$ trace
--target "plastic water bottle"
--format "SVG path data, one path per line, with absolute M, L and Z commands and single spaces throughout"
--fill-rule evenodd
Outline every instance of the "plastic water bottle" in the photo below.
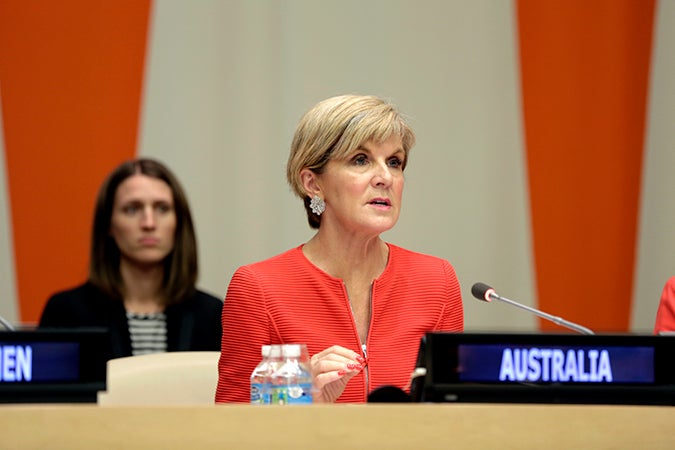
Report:
M 282 364 L 272 375 L 271 379 L 272 393 L 271 403 L 284 405 L 303 404 L 311 404 L 313 400 L 312 394 L 313 388 L 313 381 L 309 364 L 309 355 L 305 344 L 285 344 L 282 348 Z
M 268 390 L 269 376 L 269 360 L 271 345 L 263 345 L 261 348 L 262 359 L 253 371 L 250 378 L 250 403 L 254 405 L 261 405 L 265 403 L 265 397 Z
M 274 403 L 273 398 L 275 390 L 273 383 L 273 376 L 274 374 L 282 364 L 282 345 L 275 344 L 270 346 L 270 351 L 268 359 L 268 370 L 265 381 L 264 404 L 268 405 Z

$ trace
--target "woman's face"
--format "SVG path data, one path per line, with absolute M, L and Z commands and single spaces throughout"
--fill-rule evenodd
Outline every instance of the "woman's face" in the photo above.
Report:
M 370 141 L 355 150 L 345 158 L 328 162 L 323 173 L 319 177 L 319 182 L 326 204 L 326 210 L 322 217 L 321 227 L 327 226 L 334 227 L 341 233 L 354 234 L 364 233 L 377 235 L 392 228 L 396 223 L 400 214 L 402 195 L 404 183 L 403 166 L 405 155 L 400 137 L 395 136 L 381 143 Z
M 114 239 L 120 251 L 122 261 L 143 266 L 153 265 L 161 263 L 172 250 L 174 245 L 176 226 L 176 217 L 172 191 L 168 184 L 159 179 L 140 174 L 134 174 L 126 179 L 118 186 L 115 196 L 110 227 L 110 234 Z

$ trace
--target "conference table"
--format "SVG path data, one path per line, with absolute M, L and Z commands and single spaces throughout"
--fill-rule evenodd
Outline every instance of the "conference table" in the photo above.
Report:
M 552 449 L 567 448 L 590 449 L 675 449 L 675 408 L 666 406 L 456 403 L 435 404 L 379 404 L 353 405 L 256 406 L 244 405 L 158 406 L 101 406 L 94 404 L 0 404 L 0 449 L 146 449 L 150 448 L 231 449 L 450 449 Z

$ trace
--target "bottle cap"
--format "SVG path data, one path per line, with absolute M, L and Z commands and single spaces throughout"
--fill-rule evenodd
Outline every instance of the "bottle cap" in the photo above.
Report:
M 272 358 L 277 358 L 281 357 L 282 352 L 281 348 L 282 349 L 281 345 L 275 344 L 274 344 L 270 346 L 270 351 L 269 356 Z
M 287 357 L 296 358 L 305 357 L 307 354 L 307 349 L 306 344 L 285 344 L 282 349 L 283 356 Z

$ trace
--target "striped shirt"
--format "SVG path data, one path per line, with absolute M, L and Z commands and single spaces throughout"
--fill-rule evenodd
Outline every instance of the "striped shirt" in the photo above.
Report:
M 164 313 L 142 314 L 127 312 L 127 317 L 131 341 L 132 355 L 137 355 L 166 352 L 167 348 L 167 336 L 166 317 Z

